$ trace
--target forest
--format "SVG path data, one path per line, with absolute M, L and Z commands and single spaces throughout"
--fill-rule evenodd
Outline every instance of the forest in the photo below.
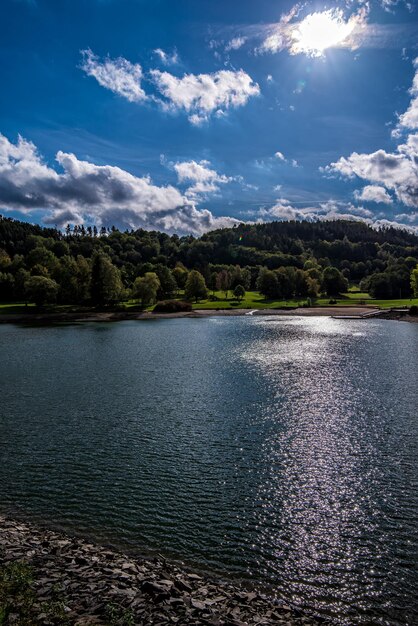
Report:
M 156 301 L 178 297 L 196 302 L 217 292 L 232 293 L 239 300 L 247 290 L 256 290 L 268 298 L 290 299 L 297 297 L 317 298 L 321 294 L 332 297 L 344 292 L 354 285 L 378 299 L 418 297 L 418 236 L 410 232 L 393 228 L 374 229 L 363 222 L 342 220 L 310 222 L 294 221 L 239 225 L 233 228 L 213 231 L 199 237 L 170 235 L 161 232 L 140 230 L 120 231 L 114 227 L 68 226 L 62 231 L 0 216 L 0 302 L 34 302 L 39 305 L 53 303 L 104 306 L 113 305 L 128 299 L 136 299 L 140 305 L 146 306 Z

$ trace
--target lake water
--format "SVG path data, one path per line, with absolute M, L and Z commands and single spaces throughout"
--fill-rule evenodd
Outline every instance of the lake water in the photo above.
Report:
M 139 553 L 156 551 L 213 573 L 260 583 L 293 604 L 333 617 L 337 623 L 418 624 L 418 325 L 385 321 L 332 320 L 328 318 L 248 317 L 180 319 L 41 327 L 0 326 L 0 508 Z

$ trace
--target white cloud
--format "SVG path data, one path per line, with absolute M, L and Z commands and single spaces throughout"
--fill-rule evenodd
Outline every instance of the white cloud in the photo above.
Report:
M 237 71 L 223 70 L 209 74 L 187 74 L 180 78 L 168 72 L 155 69 L 149 72 L 149 79 L 153 82 L 161 97 L 147 96 L 140 82 L 144 77 L 141 65 L 132 63 L 121 57 L 114 59 L 106 58 L 103 62 L 90 49 L 82 51 L 83 59 L 81 69 L 98 81 L 100 85 L 127 99 L 128 101 L 140 103 L 146 100 L 155 100 L 166 110 L 177 111 L 183 110 L 187 112 L 190 122 L 194 125 L 199 125 L 208 120 L 211 115 L 223 117 L 229 109 L 245 105 L 249 98 L 260 94 L 259 85 L 253 81 L 249 75 L 241 69 Z M 170 55 L 161 49 L 153 50 L 166 65 L 178 61 L 177 51 Z
M 228 43 L 225 48 L 225 51 L 228 52 L 232 50 L 237 50 L 243 46 L 247 40 L 247 38 L 242 36 L 238 36 L 231 39 Z
M 394 137 L 399 137 L 402 129 L 406 129 L 413 130 L 418 129 L 418 56 L 413 63 L 416 70 L 413 80 L 413 84 L 409 91 L 412 97 L 407 111 L 400 115 L 397 127 L 392 133 Z
M 210 74 L 188 74 L 179 78 L 167 72 L 162 72 L 158 70 L 151 70 L 151 76 L 158 90 L 166 100 L 161 103 L 169 110 L 185 110 L 189 115 L 189 119 L 192 124 L 198 125 L 209 119 L 213 113 L 224 113 L 229 109 L 245 105 L 250 97 L 259 95 L 260 91 L 258 84 L 253 82 L 250 76 L 242 70 L 237 71 L 223 70 Z
M 395 153 L 388 153 L 382 149 L 370 154 L 359 154 L 355 152 L 348 157 L 343 157 L 323 170 L 327 173 L 336 173 L 351 178 L 357 177 L 377 184 L 394 191 L 399 201 L 403 202 L 406 206 L 418 207 L 418 154 L 401 152 L 399 147 Z
M 365 153 L 361 154 L 354 152 L 349 157 L 342 157 L 321 170 L 328 175 L 337 174 L 350 178 L 357 177 L 372 183 L 363 190 L 371 199 L 370 194 L 380 198 L 379 202 L 387 202 L 390 198 L 389 194 L 384 195 L 384 191 L 392 190 L 399 201 L 409 207 L 418 208 L 418 133 L 407 135 L 405 143 L 401 144 L 391 153 L 381 149 L 369 154 Z M 412 112 L 416 105 L 418 111 L 418 72 L 417 70 L 410 93 L 413 97 L 411 103 L 406 113 L 400 116 L 400 126 L 406 126 L 412 128 L 418 127 L 418 117 L 416 121 Z M 414 61 L 417 67 L 418 62 Z M 409 117 L 404 117 L 410 113 Z
M 346 220 L 363 222 L 375 228 L 388 227 L 393 227 L 407 230 L 418 234 L 418 227 L 398 221 L 382 218 L 364 207 L 331 200 L 325 202 L 321 202 L 314 206 L 306 206 L 300 207 L 296 206 L 286 199 L 280 198 L 273 206 L 266 208 L 262 208 L 256 212 L 250 213 L 255 216 L 257 222 L 272 220 L 284 221 L 289 220 L 314 222 L 321 221 Z M 412 222 L 413 220 L 404 215 L 400 215 L 395 218 L 403 221 Z
M 292 159 L 289 161 L 284 155 L 281 151 L 277 151 L 274 155 L 275 158 L 281 161 L 290 165 L 295 168 L 299 167 L 299 165 L 296 159 Z
M 98 57 L 89 49 L 82 51 L 83 59 L 81 67 L 88 75 L 94 77 L 100 85 L 127 99 L 129 102 L 142 102 L 148 98 L 141 86 L 141 81 L 143 74 L 141 65 L 131 63 L 127 60 L 121 57 L 114 59 L 107 58 L 101 62 Z
M 86 222 L 132 228 L 158 229 L 173 232 L 200 234 L 208 230 L 236 224 L 238 220 L 228 217 L 215 217 L 210 211 L 197 208 L 195 204 L 172 185 L 156 186 L 148 176 L 138 177 L 118 167 L 108 165 L 100 166 L 90 162 L 79 160 L 74 154 L 58 151 L 56 160 L 62 171 L 58 172 L 44 163 L 33 144 L 20 137 L 15 145 L 0 133 L 0 207 L 4 209 L 25 210 L 41 209 L 45 211 L 44 222 L 61 226 L 68 222 L 77 223 Z M 196 167 L 195 181 L 199 177 L 205 182 L 201 170 Z M 217 183 L 224 178 L 217 175 Z M 182 176 L 187 175 L 184 169 Z
M 205 160 L 199 162 L 193 161 L 178 162 L 172 165 L 178 177 L 179 183 L 194 183 L 187 188 L 185 193 L 188 198 L 192 200 L 196 200 L 209 194 L 218 192 L 220 188 L 219 184 L 225 184 L 233 180 L 233 178 L 218 174 L 215 170 L 210 168 L 210 162 Z
M 180 60 L 179 57 L 177 50 L 175 48 L 171 53 L 167 52 L 160 48 L 158 48 L 153 51 L 158 57 L 163 64 L 168 66 L 170 65 L 174 65 L 178 64 Z
M 385 188 L 381 186 L 377 185 L 367 185 L 361 190 L 357 190 L 354 192 L 354 196 L 357 200 L 369 202 L 388 204 L 392 204 L 392 199 Z
M 340 203 L 333 200 L 318 203 L 316 206 L 306 206 L 296 207 L 288 199 L 280 198 L 272 207 L 260 209 L 257 214 L 265 219 L 268 218 L 282 220 L 314 221 L 345 219 L 348 220 L 368 220 L 374 216 L 372 212 L 362 207 L 357 207 L 351 204 Z

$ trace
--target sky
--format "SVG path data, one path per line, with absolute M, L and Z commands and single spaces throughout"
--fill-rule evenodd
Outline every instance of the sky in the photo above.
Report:
M 392 224 L 418 231 L 418 8 L 413 0 L 361 0 L 292 2 L 272 0 L 1 0 L 0 7 L 0 214 L 58 228 L 71 224 L 157 229 L 172 233 L 199 235 L 211 229 L 247 222 L 295 219 L 359 219 L 378 227 Z

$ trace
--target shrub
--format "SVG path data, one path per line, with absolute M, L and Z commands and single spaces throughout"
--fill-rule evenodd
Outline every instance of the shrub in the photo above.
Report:
M 337 304 L 337 300 L 335 299 L 330 299 L 329 302 L 330 305 L 334 305 Z
M 192 311 L 192 305 L 188 302 L 176 300 L 168 300 L 164 301 L 161 301 L 156 304 L 152 312 L 159 313 L 170 313 L 187 312 Z
M 409 315 L 413 316 L 417 316 L 418 314 L 418 306 L 416 305 L 412 305 L 409 309 Z

